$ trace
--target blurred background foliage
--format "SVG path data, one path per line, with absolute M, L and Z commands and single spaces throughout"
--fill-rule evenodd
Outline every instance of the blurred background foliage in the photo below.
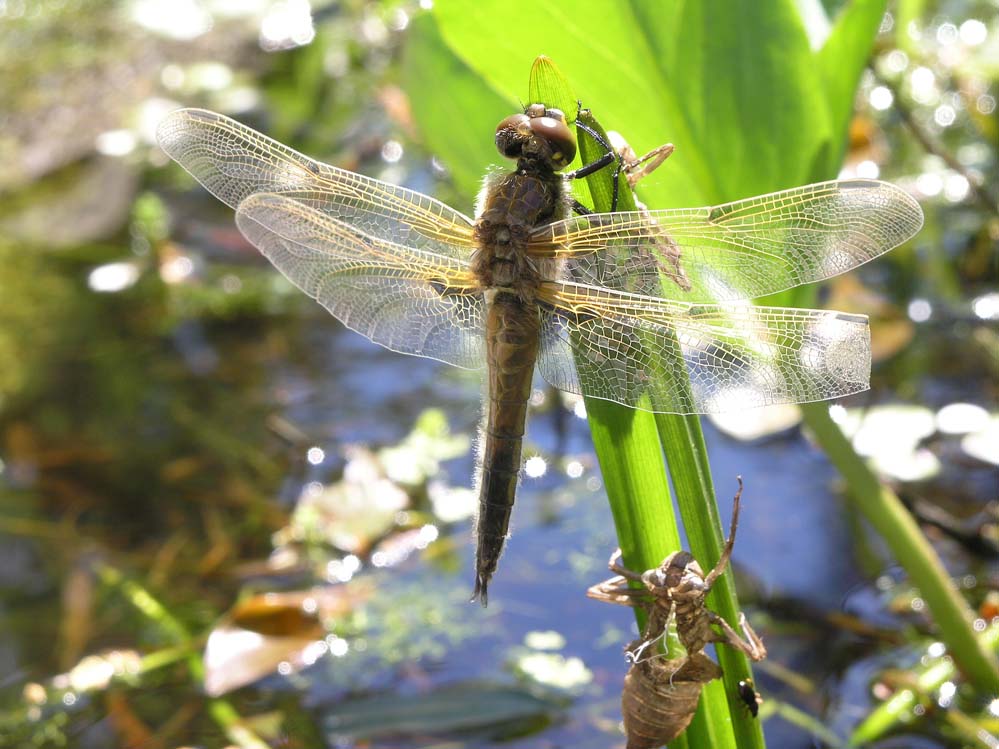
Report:
M 431 11 L 412 2 L 0 0 L 0 535 L 0 665 L 0 746 L 479 746 L 514 737 L 524 747 L 620 745 L 618 697 L 632 625 L 626 613 L 587 603 L 581 592 L 600 578 L 614 544 L 601 479 L 578 402 L 538 388 L 513 538 L 488 612 L 469 607 L 471 480 L 480 386 L 473 376 L 377 350 L 333 321 L 279 277 L 238 234 L 230 216 L 157 151 L 152 135 L 162 114 L 184 104 L 228 113 L 317 158 L 435 195 L 470 214 L 483 173 L 502 162 L 490 142 L 496 123 L 526 102 L 528 70 L 537 54 L 551 55 L 604 126 L 621 131 L 639 153 L 669 140 L 678 151 L 638 192 L 654 208 L 712 203 L 840 175 L 890 178 L 921 200 L 927 224 L 915 241 L 818 292 L 820 305 L 872 315 L 874 388 L 833 413 L 857 450 L 910 507 L 995 650 L 999 401 L 999 222 L 997 218 L 999 13 L 995 2 L 968 0 L 873 2 L 551 3 L 440 2 Z M 737 472 L 746 479 L 745 514 L 735 558 L 742 600 L 772 655 L 756 676 L 770 745 L 989 746 L 999 729 L 998 696 L 974 689 L 951 662 L 924 603 L 882 545 L 841 499 L 835 474 L 790 413 L 751 413 L 705 426 L 716 481 L 729 488 Z

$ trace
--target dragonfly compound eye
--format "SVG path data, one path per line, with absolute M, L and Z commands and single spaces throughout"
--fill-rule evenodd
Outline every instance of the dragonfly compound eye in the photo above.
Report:
M 496 130 L 495 139 L 496 146 L 502 155 L 508 158 L 518 158 L 522 155 L 524 143 L 531 137 L 531 120 L 524 114 L 516 114 L 506 118 L 499 123 Z
M 561 117 L 545 116 L 530 118 L 530 129 L 535 136 L 547 143 L 550 151 L 550 160 L 556 169 L 562 169 L 568 166 L 575 157 L 577 146 L 575 136 L 565 121 L 564 116 L 559 110 L 547 110 L 552 113 L 557 113 Z

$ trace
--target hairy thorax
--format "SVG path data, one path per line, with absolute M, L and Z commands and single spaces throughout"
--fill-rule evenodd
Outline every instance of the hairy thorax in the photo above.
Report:
M 526 251 L 528 240 L 534 228 L 562 218 L 566 214 L 563 179 L 560 175 L 538 175 L 519 169 L 515 172 L 492 176 L 486 186 L 485 196 L 475 228 L 478 249 L 473 259 L 472 268 L 483 288 L 512 292 L 524 303 L 533 303 L 539 282 L 553 279 L 555 264 L 551 261 L 542 261 L 529 257 Z

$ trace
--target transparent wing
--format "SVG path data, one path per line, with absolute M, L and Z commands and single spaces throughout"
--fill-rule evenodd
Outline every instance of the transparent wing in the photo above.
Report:
M 818 310 L 759 307 L 746 303 L 700 305 L 660 300 L 563 283 L 543 285 L 539 297 L 542 303 L 542 338 L 539 359 L 540 372 L 554 387 L 653 412 L 686 414 L 719 412 L 780 403 L 802 403 L 843 396 L 867 389 L 870 369 L 869 331 L 866 317 Z
M 292 282 L 323 305 L 345 325 L 381 345 L 398 352 L 428 357 L 471 370 L 484 366 L 483 298 L 463 262 L 425 250 L 408 248 L 368 236 L 315 209 L 282 195 L 262 193 L 251 196 L 240 202 L 235 219 L 241 232 Z
M 889 183 L 867 180 L 848 180 L 820 183 L 712 207 L 595 214 L 568 219 L 535 230 L 531 242 L 531 254 L 566 257 L 565 278 L 570 281 L 687 302 L 708 302 L 758 297 L 837 275 L 872 259 L 912 237 L 922 225 L 922 212 L 917 202 L 903 190 Z
M 369 236 L 458 258 L 468 257 L 472 246 L 472 223 L 469 218 L 440 202 L 423 194 L 315 161 L 223 115 L 200 109 L 182 109 L 169 114 L 159 125 L 156 135 L 161 148 L 218 198 L 233 208 L 254 193 L 281 193 L 331 217 L 350 224 Z

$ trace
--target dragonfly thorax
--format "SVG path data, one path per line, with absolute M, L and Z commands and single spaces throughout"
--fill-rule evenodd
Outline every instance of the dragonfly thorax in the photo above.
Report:
M 529 256 L 528 246 L 533 230 L 537 227 L 565 217 L 568 212 L 564 177 L 553 171 L 526 174 L 518 172 L 495 174 L 488 180 L 474 232 L 478 249 L 472 264 L 472 270 L 484 288 L 502 287 L 514 290 L 522 301 L 532 301 L 539 283 L 553 279 L 552 261 Z

